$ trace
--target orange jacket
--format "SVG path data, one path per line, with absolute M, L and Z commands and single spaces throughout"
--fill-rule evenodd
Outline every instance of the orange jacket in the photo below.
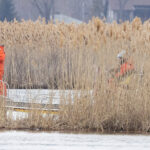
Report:
M 4 65 L 5 57 L 4 46 L 0 46 L 0 80 L 4 79 L 3 78 L 4 72 Z
M 126 62 L 122 64 L 120 68 L 120 71 L 117 73 L 116 74 L 117 79 L 119 77 L 121 77 L 128 73 L 133 71 L 134 69 L 134 67 L 132 63 Z
M 1 79 L 0 84 L 0 95 L 2 95 L 6 96 L 7 95 L 6 86 L 3 82 L 2 79 L 3 81 L 4 69 L 4 65 L 5 57 L 4 46 L 0 46 L 0 81 Z
M 113 83 L 113 82 L 116 78 L 118 80 L 119 78 L 119 80 L 126 75 L 128 75 L 134 71 L 134 65 L 132 63 L 128 62 L 124 62 L 120 67 L 120 68 L 116 70 L 116 72 L 114 76 L 108 80 L 109 83 Z

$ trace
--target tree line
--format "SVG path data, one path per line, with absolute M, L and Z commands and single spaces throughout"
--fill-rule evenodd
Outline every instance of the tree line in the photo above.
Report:
M 94 0 L 92 1 L 92 5 L 90 9 L 90 10 L 87 9 L 89 8 L 86 8 L 88 2 L 87 0 L 83 0 L 78 2 L 78 0 L 73 0 L 74 5 L 74 9 L 76 8 L 78 14 L 80 10 L 80 19 L 84 21 L 85 21 L 86 10 L 87 11 L 89 11 L 90 11 L 91 17 L 94 16 L 102 18 L 106 18 L 107 17 L 108 7 L 109 0 Z M 36 9 L 40 16 L 45 18 L 47 22 L 52 19 L 54 19 L 55 11 L 55 0 L 31 0 L 30 2 L 35 9 L 36 7 Z M 19 14 L 16 13 L 14 4 L 13 0 L 0 0 L 0 20 L 3 21 L 5 20 L 10 21 L 14 19 L 15 18 L 19 19 Z

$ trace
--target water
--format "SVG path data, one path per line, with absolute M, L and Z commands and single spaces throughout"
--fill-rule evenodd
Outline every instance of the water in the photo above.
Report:
M 0 135 L 0 150 L 52 150 L 149 150 L 150 148 L 150 136 L 138 135 L 107 135 L 87 134 L 73 134 L 53 133 L 34 133 L 26 132 L 12 131 L 9 131 L 5 132 L 1 132 Z
M 150 150 L 150 136 L 138 135 L 108 135 L 88 134 L 76 134 L 52 133 L 44 133 L 46 132 L 38 133 L 25 132 L 13 131 L 6 131 L 4 132 L 0 132 L 0 150 L 54 150 Z M 49 91 L 44 90 L 39 91 L 35 90 L 30 91 L 24 90 L 9 90 L 10 98 L 14 101 L 28 102 L 31 98 L 31 100 L 37 98 L 41 101 L 41 96 L 42 98 L 42 103 L 44 97 L 44 102 L 45 104 L 48 100 Z M 61 92 L 57 91 L 52 92 L 56 94 L 55 95 L 53 101 L 54 103 L 59 104 L 59 100 L 60 98 L 59 93 Z M 21 112 L 19 116 L 24 116 Z M 18 115 L 18 111 L 15 115 L 16 116 Z

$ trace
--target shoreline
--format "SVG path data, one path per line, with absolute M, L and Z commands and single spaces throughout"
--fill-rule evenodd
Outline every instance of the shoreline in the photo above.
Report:
M 122 132 L 123 131 L 112 132 L 114 131 L 110 132 L 105 131 L 107 132 L 94 131 L 90 130 L 89 131 L 83 130 L 82 131 L 80 130 L 76 131 L 78 130 L 74 131 L 76 130 L 45 130 L 36 128 L 32 129 L 26 128 L 0 128 L 0 132 L 14 131 L 19 132 L 25 132 L 40 133 L 53 133 L 68 134 L 87 134 L 91 135 L 89 134 L 102 135 L 148 135 L 149 137 L 150 133 L 150 132 L 145 132 L 139 131 L 135 132 L 137 131 L 132 132 L 128 131 L 124 131 Z

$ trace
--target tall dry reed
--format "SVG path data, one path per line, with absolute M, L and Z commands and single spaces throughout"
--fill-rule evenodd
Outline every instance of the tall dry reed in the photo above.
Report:
M 59 117 L 49 116 L 45 118 L 38 114 L 32 112 L 24 123 L 16 123 L 15 127 L 21 128 L 25 127 L 30 128 L 36 128 L 54 130 L 63 130 L 67 129 L 72 130 L 85 130 L 112 131 L 150 131 L 150 106 L 149 102 L 150 96 L 150 66 L 150 22 L 148 21 L 142 23 L 140 19 L 136 18 L 131 22 L 126 22 L 119 24 L 115 22 L 109 24 L 102 21 L 97 18 L 93 18 L 88 24 L 83 23 L 79 25 L 73 24 L 68 25 L 63 23 L 51 23 L 46 24 L 44 20 L 39 20 L 35 22 L 29 21 L 15 22 L 0 22 L 0 43 L 5 45 L 6 57 L 5 68 L 5 79 L 9 84 L 11 88 L 27 88 L 68 89 L 79 90 L 81 93 L 74 98 L 73 105 L 69 96 L 61 102 Z M 124 48 L 127 52 L 127 57 L 134 63 L 135 71 L 132 80 L 128 86 L 128 88 L 120 85 L 113 86 L 108 84 L 109 70 L 117 66 L 117 60 L 116 55 Z

